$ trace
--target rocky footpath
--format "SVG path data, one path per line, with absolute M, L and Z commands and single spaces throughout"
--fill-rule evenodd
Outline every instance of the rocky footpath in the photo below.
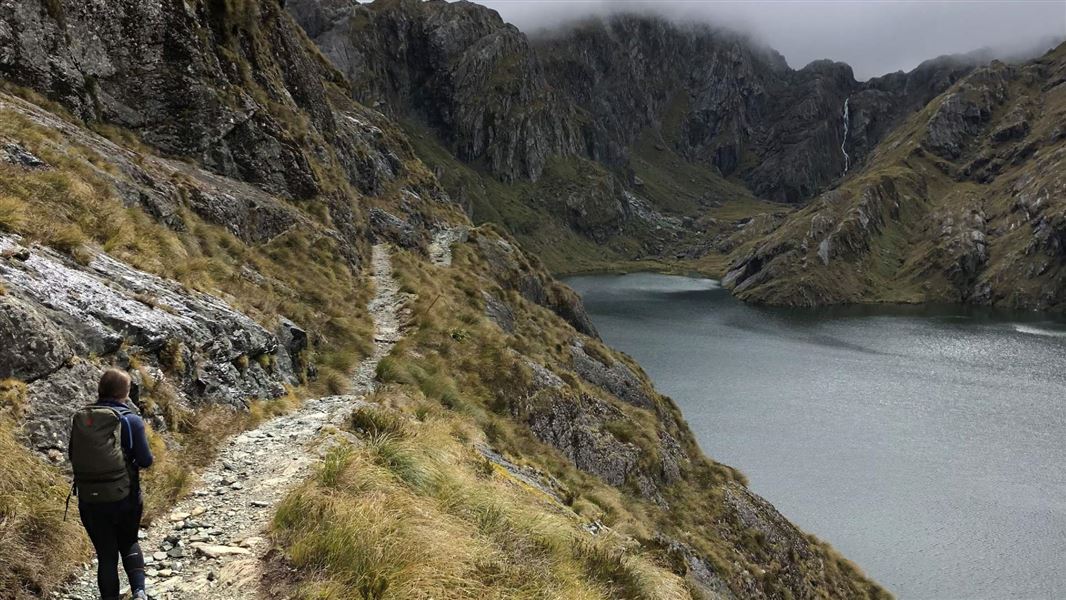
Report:
M 200 598 L 231 600 L 259 598 L 262 560 L 269 547 L 265 531 L 273 517 L 275 507 L 289 490 L 308 476 L 310 467 L 319 461 L 336 436 L 348 439 L 336 426 L 365 401 L 361 399 L 373 390 L 376 366 L 399 339 L 405 302 L 392 275 L 388 249 L 384 246 L 374 246 L 372 260 L 375 295 L 368 307 L 376 325 L 373 354 L 360 363 L 353 376 L 351 394 L 310 399 L 297 410 L 230 439 L 213 464 L 200 475 L 200 482 L 189 496 L 173 508 L 167 519 L 153 524 L 142 533 L 141 545 L 147 561 L 148 590 L 153 598 L 178 600 Z M 95 567 L 89 565 L 83 575 L 67 589 L 54 597 L 60 600 L 95 600 Z
M 77 407 L 95 401 L 95 384 L 102 366 L 95 358 L 105 358 L 133 371 L 137 381 L 149 377 L 167 382 L 189 402 L 214 402 L 243 407 L 249 398 L 269 399 L 285 394 L 285 386 L 299 384 L 300 359 L 307 346 L 306 334 L 295 324 L 282 320 L 276 331 L 270 331 L 217 298 L 182 288 L 177 284 L 136 269 L 101 252 L 94 252 L 85 264 L 50 249 L 25 243 L 17 236 L 0 234 L 0 276 L 5 290 L 0 299 L 0 376 L 28 382 L 29 411 L 24 429 L 33 447 L 60 456 L 65 447 L 69 417 Z

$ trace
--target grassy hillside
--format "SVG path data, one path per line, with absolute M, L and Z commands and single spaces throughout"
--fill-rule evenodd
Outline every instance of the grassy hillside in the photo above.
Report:
M 669 149 L 658 130 L 647 130 L 633 148 L 631 185 L 620 183 L 627 177 L 586 159 L 551 157 L 540 180 L 504 182 L 477 167 L 457 160 L 431 131 L 409 120 L 404 125 L 415 152 L 436 175 L 449 194 L 464 207 L 474 222 L 500 224 L 530 252 L 539 257 L 553 274 L 562 275 L 589 272 L 649 270 L 686 272 L 697 271 L 721 277 L 727 254 L 714 246 L 716 238 L 733 231 L 738 223 L 759 215 L 790 211 L 787 206 L 755 199 L 741 184 L 721 178 L 712 167 L 694 164 Z M 627 204 L 626 194 L 647 206 L 650 215 L 641 215 Z M 689 260 L 698 255 L 702 260 Z
M 1061 47 L 1042 58 L 1022 65 L 993 64 L 966 77 L 897 129 L 877 148 L 866 167 L 782 222 L 770 224 L 757 236 L 736 235 L 730 284 L 741 299 L 775 304 L 806 305 L 846 302 L 963 302 L 1025 308 L 1061 310 L 1066 307 L 1062 234 L 1064 207 L 1061 197 L 1064 148 L 1061 123 L 1066 113 L 1066 94 L 1061 83 L 1066 64 L 1066 47 Z
M 888 597 L 853 565 L 816 540 L 800 532 L 745 488 L 742 474 L 703 457 L 673 403 L 654 392 L 634 361 L 589 338 L 582 340 L 588 355 L 605 364 L 626 365 L 652 404 L 636 406 L 615 396 L 575 364 L 575 332 L 552 313 L 527 301 L 510 287 L 509 271 L 492 265 L 492 249 L 507 242 L 490 228 L 480 228 L 456 249 L 452 267 L 434 267 L 412 253 L 399 257 L 397 272 L 404 291 L 416 294 L 408 335 L 378 367 L 386 387 L 371 399 L 378 407 L 356 410 L 347 426 L 365 442 L 337 449 L 313 479 L 289 497 L 275 519 L 275 540 L 296 577 L 279 585 L 314 598 L 543 598 L 872 597 Z M 570 419 L 593 429 L 577 433 L 600 441 L 580 450 L 579 469 L 565 441 L 542 429 L 545 416 L 561 408 L 566 404 Z M 485 293 L 503 302 L 514 316 L 512 333 L 485 315 Z M 632 456 L 621 482 L 612 486 L 594 472 L 611 473 L 624 456 Z M 547 388 L 540 379 L 557 380 Z

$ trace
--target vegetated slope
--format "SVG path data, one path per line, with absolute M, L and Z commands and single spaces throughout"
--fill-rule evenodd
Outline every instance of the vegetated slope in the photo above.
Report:
M 323 480 L 337 501 L 278 515 L 279 558 L 297 567 L 289 583 L 303 590 L 323 578 L 345 582 L 397 581 L 392 597 L 403 597 L 402 573 L 379 573 L 343 546 L 316 546 L 298 535 L 306 527 L 346 526 L 345 519 L 325 520 L 344 496 L 354 515 L 380 504 L 433 508 L 449 515 L 449 530 L 476 541 L 464 564 L 475 587 L 448 587 L 448 571 L 428 572 L 427 586 L 461 598 L 482 591 L 504 597 L 527 592 L 527 579 L 505 565 L 556 564 L 571 572 L 539 573 L 549 590 L 555 577 L 577 597 L 870 597 L 884 594 L 844 560 L 802 533 L 746 488 L 737 472 L 703 458 L 673 403 L 657 394 L 634 363 L 601 345 L 578 298 L 510 240 L 488 227 L 473 231 L 448 268 L 426 260 L 432 230 L 466 222 L 390 120 L 336 92 L 343 82 L 274 2 L 195 2 L 152 5 L 132 1 L 101 4 L 66 2 L 0 2 L 0 68 L 8 90 L 0 98 L 0 230 L 0 331 L 4 410 L 0 431 L 20 468 L 4 470 L 2 511 L 1 578 L 15 597 L 42 597 L 74 566 L 69 555 L 34 551 L 42 541 L 69 540 L 81 552 L 77 528 L 60 524 L 61 470 L 13 442 L 16 438 L 60 463 L 65 415 L 92 397 L 91 384 L 105 365 L 129 368 L 146 389 L 143 406 L 160 460 L 146 486 L 153 515 L 172 502 L 230 432 L 293 403 L 288 385 L 299 393 L 344 392 L 347 373 L 369 347 L 364 262 L 371 239 L 403 249 L 397 270 L 406 291 L 418 294 L 410 336 L 378 371 L 411 401 L 404 418 L 419 421 L 408 446 L 380 442 L 363 457 L 391 471 L 367 474 L 340 459 L 324 466 L 347 475 Z M 471 465 L 444 457 L 428 466 L 429 479 L 403 478 L 426 467 L 418 454 L 442 448 L 464 457 L 481 438 L 517 463 L 532 465 L 561 500 L 544 506 L 471 481 Z M 509 534 L 516 504 L 555 517 L 566 535 Z M 391 556 L 397 537 L 363 538 L 371 556 Z M 465 491 L 491 503 L 485 512 L 463 516 Z M 354 597 L 363 587 L 326 587 L 334 597 Z M 435 414 L 446 424 L 422 423 Z
M 455 237 L 452 261 L 432 263 L 413 252 L 398 254 L 396 273 L 403 290 L 415 294 L 408 333 L 377 370 L 385 386 L 374 399 L 400 415 L 378 410 L 356 412 L 349 428 L 367 442 L 342 451 L 323 467 L 320 477 L 292 495 L 277 516 L 279 540 L 298 572 L 297 584 L 329 598 L 359 598 L 359 591 L 387 586 L 379 597 L 658 598 L 877 597 L 887 595 L 823 545 L 798 531 L 765 502 L 746 489 L 741 475 L 702 456 L 674 403 L 655 392 L 646 376 L 632 360 L 575 331 L 535 301 L 546 292 L 529 277 L 543 271 L 494 227 L 484 226 Z
M 806 305 L 847 302 L 962 302 L 1059 311 L 1066 306 L 1066 131 L 1066 44 L 1042 57 L 1019 65 L 996 63 L 972 72 L 893 132 L 872 154 L 867 165 L 836 189 L 826 192 L 802 210 L 777 223 L 763 223 L 761 231 L 744 234 L 725 283 L 741 299 L 775 304 Z

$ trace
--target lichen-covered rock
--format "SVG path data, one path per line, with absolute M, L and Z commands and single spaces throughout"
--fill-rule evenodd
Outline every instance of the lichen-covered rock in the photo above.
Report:
M 368 212 L 370 230 L 377 241 L 389 241 L 405 248 L 415 248 L 420 246 L 422 241 L 422 234 L 415 229 L 409 222 L 381 209 L 373 208 Z
M 48 375 L 61 367 L 74 355 L 66 341 L 64 332 L 29 304 L 10 294 L 0 295 L 0 379 L 15 378 L 24 381 L 32 381 Z
M 638 407 L 653 410 L 656 406 L 649 391 L 642 380 L 628 365 L 607 357 L 591 356 L 586 352 L 583 341 L 576 339 L 571 344 L 570 348 L 573 370 L 587 381 L 625 402 Z M 602 360 L 611 361 L 606 365 Z
M 513 333 L 515 328 L 515 317 L 513 312 L 509 306 L 503 301 L 491 294 L 483 291 L 482 293 L 485 303 L 485 314 L 489 319 L 507 333 Z
M 640 453 L 637 447 L 620 441 L 603 428 L 608 421 L 626 418 L 622 413 L 608 404 L 588 396 L 578 396 L 562 390 L 545 389 L 520 402 L 515 403 L 511 408 L 513 415 L 525 422 L 538 439 L 556 448 L 578 468 L 601 478 L 611 485 L 624 486 L 631 475 L 635 475 Z
M 29 169 L 42 169 L 48 166 L 44 161 L 24 148 L 20 145 L 15 143 L 5 143 L 0 150 L 0 158 L 6 162 Z
M 64 423 L 77 405 L 91 399 L 96 375 L 104 363 L 129 368 L 135 359 L 143 367 L 162 366 L 169 383 L 190 402 L 214 402 L 242 406 L 251 398 L 273 398 L 285 393 L 285 384 L 297 384 L 299 365 L 292 353 L 299 355 L 306 346 L 306 335 L 290 323 L 282 348 L 277 337 L 256 322 L 210 295 L 185 290 L 176 284 L 135 269 L 98 251 L 83 265 L 50 249 L 24 246 L 18 236 L 0 235 L 0 278 L 6 291 L 0 298 L 0 340 L 8 340 L 0 351 L 3 375 L 30 381 L 31 409 L 27 426 L 37 447 L 58 447 L 54 422 Z
M 23 424 L 23 434 L 33 448 L 43 452 L 50 450 L 65 450 L 67 446 L 71 417 L 76 409 L 97 400 L 96 389 L 102 370 L 100 366 L 79 359 L 72 364 L 30 384 L 28 390 L 28 397 L 30 409 Z
M 660 534 L 655 541 L 666 548 L 667 554 L 684 565 L 686 581 L 693 587 L 701 593 L 700 597 L 709 600 L 736 600 L 736 596 L 732 592 L 727 582 L 718 574 L 713 566 L 693 548 L 679 541 Z

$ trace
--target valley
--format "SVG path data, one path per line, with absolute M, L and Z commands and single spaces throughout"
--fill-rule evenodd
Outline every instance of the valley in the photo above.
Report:
M 0 0 L 0 444 L 11 468 L 0 470 L 0 598 L 94 599 L 90 547 L 77 519 L 62 519 L 68 489 L 67 425 L 71 414 L 96 398 L 95 381 L 105 367 L 126 370 L 144 392 L 135 407 L 147 424 L 156 463 L 145 475 L 145 548 L 152 547 L 149 588 L 173 598 L 301 598 L 307 600 L 634 598 L 644 600 L 921 597 L 923 592 L 968 593 L 940 564 L 931 574 L 886 560 L 868 551 L 894 516 L 848 532 L 871 504 L 836 505 L 840 523 L 809 508 L 822 494 L 857 495 L 861 486 L 825 458 L 846 447 L 855 457 L 851 473 L 871 471 L 867 462 L 946 465 L 934 490 L 965 482 L 947 476 L 953 465 L 932 451 L 871 456 L 861 445 L 880 435 L 967 451 L 971 437 L 914 438 L 958 406 L 961 382 L 941 377 L 912 378 L 915 361 L 995 347 L 1006 359 L 955 356 L 977 375 L 1011 373 L 1011 380 L 984 379 L 967 416 L 979 435 L 1001 409 L 1055 437 L 1059 337 L 1025 338 L 1025 327 L 1047 330 L 1023 318 L 1014 333 L 904 319 L 795 322 L 791 309 L 945 305 L 1040 312 L 1056 324 L 1066 301 L 1066 44 L 1003 62 L 982 52 L 936 57 L 918 67 L 859 81 L 846 63 L 818 60 L 797 68 L 761 40 L 710 24 L 622 11 L 527 35 L 494 11 L 471 2 L 376 0 Z M 636 275 L 686 322 L 658 322 L 635 342 L 616 324 L 595 291 L 610 276 L 570 279 L 562 275 L 650 271 L 703 275 L 721 283 Z M 776 441 L 822 449 L 793 480 L 766 466 L 781 454 L 758 453 Z M 728 340 L 661 343 L 670 328 L 725 324 L 747 332 L 740 350 Z M 936 392 L 933 404 L 870 392 L 857 372 L 885 366 L 879 390 L 924 381 Z M 1059 580 L 981 580 L 1006 594 L 1058 592 Z M 1019 388 L 1018 360 L 1038 377 L 1016 406 L 996 404 L 994 395 Z M 992 515 L 967 505 L 960 515 L 985 515 L 1001 532 L 1019 507 Z M 1061 522 L 1046 494 L 1035 507 L 1055 529 Z M 972 530 L 951 530 L 977 551 L 1001 546 L 967 537 Z M 840 372 L 831 398 L 819 393 L 824 378 Z M 1039 466 L 1058 457 L 1034 441 Z M 798 427 L 805 408 L 826 418 Z M 903 326 L 896 348 L 875 348 Z M 1033 561 L 1056 550 L 1034 545 Z M 894 554 L 914 549 L 890 538 Z

